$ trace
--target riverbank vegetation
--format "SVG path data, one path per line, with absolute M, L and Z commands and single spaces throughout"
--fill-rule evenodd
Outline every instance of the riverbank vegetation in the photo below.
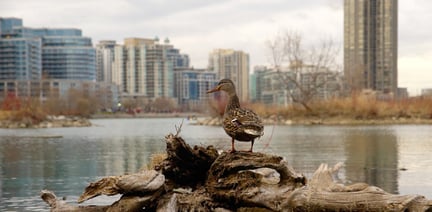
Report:
M 274 106 L 257 103 L 242 103 L 243 107 L 251 109 L 263 118 L 265 123 L 270 124 L 274 123 L 283 124 L 377 124 L 381 123 L 386 124 L 432 124 L 432 98 L 421 97 L 417 97 L 395 100 L 382 100 L 366 95 L 357 95 L 343 98 L 335 98 L 327 100 L 314 101 L 309 104 L 309 109 L 305 109 L 301 104 L 294 104 L 287 106 Z M 223 114 L 225 102 L 223 100 L 219 101 L 214 101 L 211 105 L 211 113 L 214 118 L 221 117 Z
M 38 98 L 24 97 L 19 97 L 12 93 L 9 93 L 0 103 L 0 127 L 13 128 L 44 127 L 83 126 L 89 126 L 91 122 L 84 120 L 97 111 L 97 100 L 89 96 L 86 96 L 76 91 L 70 91 L 69 98 L 65 99 L 55 98 L 51 98 L 41 102 Z
M 428 98 L 412 98 L 400 100 L 388 100 L 384 101 L 365 97 L 351 97 L 347 98 L 337 98 L 324 101 L 318 101 L 314 102 L 310 105 L 311 111 L 306 110 L 302 107 L 297 105 L 293 105 L 286 107 L 270 107 L 260 104 L 252 104 L 249 106 L 264 117 L 269 117 L 276 114 L 286 118 L 296 118 L 319 117 L 323 118 L 332 117 L 342 117 L 356 119 L 375 119 L 398 118 L 409 118 L 432 119 L 432 99 Z
M 424 97 L 416 97 L 401 99 L 379 99 L 374 96 L 366 95 L 354 95 L 347 97 L 330 99 L 310 102 L 308 110 L 300 104 L 293 104 L 286 106 L 267 105 L 259 103 L 243 103 L 242 106 L 253 110 L 264 119 L 265 124 L 386 124 L 432 124 L 432 98 Z M 99 109 L 104 107 L 97 98 L 91 97 L 77 91 L 71 91 L 68 99 L 53 98 L 42 101 L 32 98 L 20 97 L 10 94 L 0 102 L 0 127 L 7 127 L 11 126 L 30 127 L 41 125 L 41 127 L 50 126 L 49 122 L 55 120 L 66 119 L 60 117 L 73 117 L 71 123 L 79 119 L 93 117 L 98 117 L 97 114 L 103 115 L 104 118 L 123 118 L 131 115 L 127 113 L 98 113 Z M 212 100 L 200 116 L 211 116 L 214 120 L 207 120 L 198 122 L 197 124 L 212 125 L 217 125 L 223 114 L 226 102 L 223 97 L 218 100 Z M 185 110 L 180 113 L 163 113 L 162 115 L 155 113 L 151 113 L 153 117 L 177 117 L 188 113 Z M 130 117 L 147 117 L 147 113 L 143 112 L 142 116 L 135 115 Z M 61 126 L 70 124 L 57 124 Z M 90 125 L 86 121 L 85 126 Z M 193 114 L 194 117 L 199 115 Z

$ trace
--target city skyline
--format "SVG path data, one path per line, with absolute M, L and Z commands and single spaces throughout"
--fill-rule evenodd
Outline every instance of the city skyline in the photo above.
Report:
M 8 0 L 0 2 L 0 14 L 4 17 L 12 17 L 23 18 L 25 26 L 57 28 L 81 28 L 84 36 L 91 37 L 94 45 L 101 40 L 115 40 L 120 43 L 125 37 L 141 37 L 152 38 L 157 36 L 161 39 L 168 37 L 175 46 L 191 57 L 191 66 L 198 68 L 205 68 L 208 64 L 208 54 L 215 48 L 231 48 L 250 53 L 251 70 L 255 65 L 269 65 L 265 45 L 265 41 L 276 35 L 279 31 L 290 30 L 295 30 L 301 33 L 307 43 L 316 42 L 329 37 L 335 40 L 341 49 L 341 65 L 342 61 L 343 35 L 343 1 L 337 0 L 310 0 L 298 2 L 291 2 L 274 0 L 268 1 L 188 1 L 179 3 L 174 1 L 115 1 L 111 2 L 95 0 L 91 1 L 52 1 L 48 0 L 38 1 L 19 0 L 15 1 Z M 427 21 L 432 15 L 428 13 L 428 9 L 432 7 L 432 2 L 424 0 L 399 1 L 399 87 L 408 87 L 410 94 L 418 94 L 422 88 L 432 87 L 432 62 L 427 60 L 432 57 L 432 40 L 429 35 Z

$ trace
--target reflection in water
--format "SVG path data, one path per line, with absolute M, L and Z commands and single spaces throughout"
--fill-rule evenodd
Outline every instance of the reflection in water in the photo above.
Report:
M 366 130 L 353 130 L 346 132 L 345 140 L 346 158 L 346 178 L 353 182 L 367 182 L 370 184 L 381 188 L 388 192 L 394 193 L 398 193 L 398 151 L 397 138 L 394 132 L 390 131 L 374 130 Z
M 152 153 L 156 153 L 161 151 L 159 147 L 161 144 L 160 140 L 152 139 L 147 139 L 145 143 L 142 141 L 146 138 L 139 137 L 129 138 L 115 138 L 104 142 L 104 145 L 101 145 L 99 150 L 99 157 L 95 159 L 102 162 L 100 168 L 101 169 L 97 172 L 103 176 L 112 175 L 112 173 L 131 173 L 135 172 L 140 169 L 147 163 L 148 165 L 149 157 Z
M 403 135 L 398 137 L 398 145 L 400 154 L 399 157 L 399 168 L 403 168 L 407 170 L 399 172 L 399 192 L 403 194 L 414 194 L 419 193 L 426 196 L 427 198 L 432 199 L 432 159 L 431 155 L 432 149 L 432 125 L 412 125 L 397 129 L 398 135 Z
M 55 191 L 58 196 L 67 196 L 70 202 L 75 203 L 79 195 L 88 184 L 104 176 L 119 175 L 130 172 L 135 172 L 148 162 L 152 153 L 161 152 L 164 147 L 163 136 L 156 133 L 146 136 L 147 130 L 126 131 L 120 128 L 111 128 L 116 123 L 112 123 L 103 127 L 35 130 L 6 130 L 0 132 L 0 161 L 1 165 L 0 190 L 1 199 L 0 210 L 26 211 L 47 210 L 47 205 L 39 198 L 39 192 L 43 189 L 49 189 Z M 64 138 L 43 139 L 30 136 L 54 134 L 63 133 Z M 121 131 L 125 131 L 127 136 L 122 135 Z M 96 202 L 97 205 L 103 202 Z
M 163 152 L 165 148 L 164 135 L 175 131 L 174 125 L 180 126 L 181 119 L 110 119 L 92 120 L 95 126 L 88 128 L 29 129 L 21 130 L 0 130 L 0 211 L 46 211 L 49 207 L 38 197 L 41 189 L 51 189 L 60 197 L 66 196 L 69 203 L 75 204 L 78 196 L 89 183 L 106 176 L 135 172 L 148 163 L 151 154 Z M 341 170 L 340 177 L 343 182 L 363 182 L 380 187 L 389 192 L 395 193 L 399 191 L 403 194 L 422 194 L 432 199 L 432 172 L 430 152 L 432 148 L 432 126 L 376 126 L 370 127 L 348 126 L 266 126 L 265 136 L 257 141 L 254 150 L 283 156 L 298 171 L 310 177 L 322 162 L 332 166 L 338 162 L 344 162 L 346 167 Z M 230 139 L 220 127 L 194 126 L 184 123 L 181 136 L 191 145 L 214 145 L 217 149 L 230 150 Z M 87 204 L 112 204 L 113 198 L 98 197 Z M 62 135 L 62 138 L 43 139 L 31 137 L 40 135 Z M 247 150 L 250 144 L 242 142 L 235 142 L 239 150 Z M 398 171 L 400 167 L 408 168 L 406 172 Z
M 298 171 L 305 174 L 307 177 L 311 177 L 312 173 L 318 168 L 321 163 L 327 163 L 330 165 L 345 161 L 343 146 L 339 133 L 325 126 L 276 126 L 273 135 L 268 151 L 273 154 L 284 156 L 291 166 L 292 166 Z M 265 135 L 270 135 L 272 132 L 266 133 Z

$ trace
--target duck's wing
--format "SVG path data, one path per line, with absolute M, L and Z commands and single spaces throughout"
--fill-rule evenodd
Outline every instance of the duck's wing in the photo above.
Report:
M 264 128 L 261 120 L 257 114 L 250 110 L 246 109 L 236 109 L 238 110 L 233 110 L 229 116 L 225 118 L 225 122 L 231 122 L 225 124 L 229 125 L 232 129 L 236 128 L 236 132 L 238 130 L 243 131 L 248 134 L 259 136 L 263 136 L 263 130 Z
M 247 109 L 240 109 L 235 111 L 235 115 L 233 117 L 238 120 L 236 121 L 244 125 L 247 124 L 255 124 L 262 125 L 262 121 L 261 120 L 257 114 L 251 110 Z

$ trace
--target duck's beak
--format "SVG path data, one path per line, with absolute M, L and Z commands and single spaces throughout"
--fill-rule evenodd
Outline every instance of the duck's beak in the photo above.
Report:
M 212 89 L 207 91 L 207 93 L 211 93 L 220 91 L 220 86 L 216 86 L 216 87 Z

